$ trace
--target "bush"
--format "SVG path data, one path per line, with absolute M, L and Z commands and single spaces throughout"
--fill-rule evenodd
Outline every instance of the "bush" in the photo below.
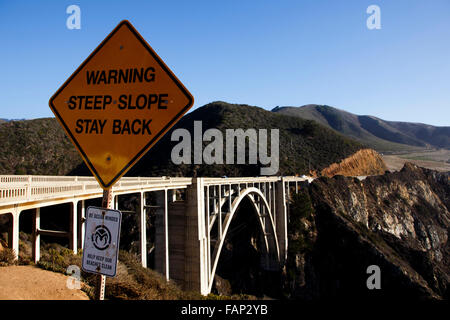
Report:
M 181 289 L 171 281 L 167 282 L 163 276 L 154 270 L 142 267 L 142 266 L 136 255 L 133 254 L 126 251 L 120 250 L 119 255 L 119 261 L 121 262 L 127 267 L 128 277 L 119 275 L 116 279 L 107 283 L 107 294 L 109 298 L 132 299 L 170 300 L 177 299 L 201 299 L 204 297 L 199 294 L 191 292 L 186 292 Z
M 313 208 L 311 200 L 307 188 L 301 188 L 298 193 L 293 195 L 290 204 L 290 224 L 289 226 L 293 232 L 298 231 L 299 228 L 301 228 L 301 219 L 309 218 L 313 212 Z
M 17 262 L 15 252 L 13 249 L 8 248 L 4 248 L 4 249 L 0 251 L 0 266 L 8 266 L 17 264 Z
M 307 189 L 303 188 L 299 190 L 298 194 L 294 194 L 290 203 L 288 231 L 289 242 L 288 251 L 292 254 L 303 253 L 312 250 L 313 243 L 314 241 L 311 233 L 314 231 L 315 227 L 313 216 L 314 209 L 313 208 L 310 196 Z M 309 223 L 305 222 L 309 221 Z
M 59 246 L 49 247 L 48 251 L 44 252 L 41 257 L 37 264 L 40 267 L 46 270 L 54 271 L 55 272 L 66 273 L 68 266 L 72 265 L 76 265 L 81 268 L 81 254 L 74 255 L 72 250 Z

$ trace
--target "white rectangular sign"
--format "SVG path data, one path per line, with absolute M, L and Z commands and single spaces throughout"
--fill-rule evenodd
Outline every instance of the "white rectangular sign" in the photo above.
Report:
M 82 268 L 84 271 L 103 275 L 111 277 L 115 277 L 118 256 L 121 219 L 122 216 L 121 211 L 89 206 L 86 211 L 85 232 L 85 237 L 83 251 Z

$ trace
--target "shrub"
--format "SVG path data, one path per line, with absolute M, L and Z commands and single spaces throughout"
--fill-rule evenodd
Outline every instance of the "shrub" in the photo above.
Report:
M 48 249 L 48 251 L 44 252 L 41 257 L 38 263 L 38 266 L 51 271 L 65 273 L 68 266 L 72 265 L 76 265 L 81 268 L 81 254 L 74 255 L 72 250 L 62 247 L 55 246 Z
M 15 252 L 13 249 L 8 248 L 4 248 L 4 249 L 0 251 L 0 266 L 8 266 L 17 264 L 17 262 Z

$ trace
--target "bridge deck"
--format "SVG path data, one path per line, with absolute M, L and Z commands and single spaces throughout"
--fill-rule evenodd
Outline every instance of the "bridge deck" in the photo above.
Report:
M 0 214 L 11 212 L 11 207 L 37 207 L 93 198 L 101 197 L 103 191 L 94 177 L 62 176 L 5 175 L 0 177 Z M 153 191 L 185 188 L 192 184 L 192 178 L 178 177 L 122 177 L 113 187 L 113 193 L 117 195 Z M 204 185 L 233 184 L 244 184 L 273 182 L 280 181 L 281 177 L 235 177 L 231 178 L 204 178 Z M 304 181 L 310 178 L 290 177 L 282 177 L 287 182 Z
M 0 214 L 11 212 L 11 207 L 37 207 L 93 198 L 102 197 L 103 191 L 94 177 L 42 176 L 0 176 Z M 152 178 L 146 177 L 124 177 L 117 182 L 113 188 L 113 193 L 116 195 L 160 190 L 185 188 L 192 184 L 192 178 L 183 178 L 161 177 Z

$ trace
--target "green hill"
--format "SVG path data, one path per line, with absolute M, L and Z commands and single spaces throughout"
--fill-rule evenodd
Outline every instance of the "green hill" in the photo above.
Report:
M 63 175 L 68 173 L 75 167 L 83 161 L 78 153 L 64 133 L 61 127 L 54 118 L 44 118 L 43 119 L 12 121 L 4 122 L 0 123 L 0 147 L 2 151 L 0 155 L 0 174 L 22 174 L 45 175 Z
M 187 129 L 193 138 L 194 121 L 202 121 L 203 132 L 210 128 L 217 128 L 223 133 L 228 129 L 279 129 L 279 147 L 280 161 L 278 174 L 303 174 L 313 170 L 320 170 L 352 154 L 364 146 L 312 121 L 268 111 L 261 108 L 246 105 L 230 104 L 223 102 L 214 102 L 195 110 L 182 118 L 167 135 L 163 138 L 128 172 L 127 176 L 256 176 L 260 174 L 261 164 L 240 164 L 226 165 L 186 164 L 176 165 L 172 163 L 171 156 L 172 148 L 180 142 L 171 140 L 171 133 L 178 128 Z M 91 175 L 60 126 L 54 118 L 4 122 L 0 124 L 0 146 L 3 151 L 0 157 L 0 174 L 73 175 Z M 211 142 L 202 142 L 204 147 Z
M 302 174 L 307 173 L 311 170 L 320 170 L 335 162 L 339 161 L 362 148 L 362 145 L 314 122 L 271 112 L 258 107 L 220 102 L 214 102 L 197 109 L 186 115 L 169 131 L 167 135 L 158 142 L 126 175 L 131 176 L 160 176 L 164 175 L 179 176 L 260 176 L 260 163 L 254 165 L 248 164 L 221 165 L 215 164 L 210 165 L 202 164 L 186 164 L 174 165 L 171 160 L 172 148 L 180 142 L 171 140 L 171 135 L 173 131 L 179 128 L 187 129 L 193 138 L 194 121 L 202 121 L 202 128 L 203 132 L 210 128 L 217 128 L 223 133 L 228 129 L 279 129 L 279 151 L 280 155 L 279 174 Z M 72 174 L 89 174 L 84 164 L 72 172 Z M 209 142 L 203 142 L 203 149 Z
M 299 117 L 305 119 L 313 120 L 351 138 L 355 139 L 381 152 L 400 151 L 409 151 L 427 148 L 445 148 L 450 149 L 450 127 L 439 127 L 418 123 L 414 123 L 387 121 L 371 116 L 362 116 L 353 114 L 333 107 L 322 105 L 306 105 L 301 107 L 278 107 L 272 110 L 275 113 Z

